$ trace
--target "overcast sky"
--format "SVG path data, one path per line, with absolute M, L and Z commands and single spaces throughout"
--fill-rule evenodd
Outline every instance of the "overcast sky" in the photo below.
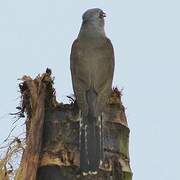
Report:
M 81 23 L 81 16 L 84 11 L 89 8 L 98 7 L 102 9 L 107 13 L 106 24 L 106 33 L 114 45 L 116 61 L 116 65 L 114 81 L 114 85 L 124 89 L 123 94 L 123 101 L 125 106 L 129 124 L 131 130 L 130 141 L 130 149 L 131 165 L 134 175 L 133 180 L 179 180 L 180 163 L 180 122 L 180 58 L 180 1 L 176 0 L 104 0 L 68 0 L 64 1 L 52 0 L 0 0 L 0 76 L 1 80 L 0 103 L 0 142 L 2 142 L 10 130 L 13 119 L 6 114 L 14 111 L 19 102 L 18 83 L 17 79 L 21 77 L 25 74 L 35 77 L 38 73 L 44 72 L 47 67 L 51 68 L 55 77 L 55 84 L 57 95 L 59 101 L 66 101 L 66 95 L 72 94 L 72 90 L 69 66 L 69 57 L 71 45 L 73 41 L 77 36 Z

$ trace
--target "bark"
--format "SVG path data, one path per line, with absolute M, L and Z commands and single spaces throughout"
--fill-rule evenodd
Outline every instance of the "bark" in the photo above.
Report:
M 44 73 L 41 77 L 39 76 L 35 79 L 33 80 L 29 77 L 25 76 L 22 78 L 23 82 L 20 86 L 20 88 L 22 95 L 23 99 L 22 104 L 22 110 L 26 112 L 27 113 L 26 130 L 26 147 L 23 153 L 22 159 L 21 163 L 20 168 L 15 178 L 15 179 L 20 180 L 34 180 L 36 179 L 37 171 L 39 164 L 39 159 L 41 151 L 42 144 L 43 126 L 44 122 L 45 106 L 47 94 L 46 92 L 47 90 L 47 82 L 50 82 L 49 79 L 51 80 L 50 75 L 49 73 Z
M 125 113 L 125 109 L 121 102 L 121 94 L 116 87 L 112 92 L 112 95 L 109 101 L 108 107 L 103 117 L 104 145 L 104 162 L 100 168 L 97 175 L 82 176 L 79 170 L 79 113 L 76 101 L 72 100 L 70 104 L 57 103 L 53 86 L 53 80 L 51 77 L 51 71 L 47 69 L 46 73 L 33 80 L 29 77 L 24 77 L 23 82 L 20 86 L 22 97 L 22 112 L 26 112 L 28 121 L 26 122 L 27 130 L 27 145 L 23 154 L 20 168 L 16 176 L 16 180 L 77 180 L 75 179 L 84 180 L 132 180 L 132 173 L 130 168 L 129 155 L 129 130 Z

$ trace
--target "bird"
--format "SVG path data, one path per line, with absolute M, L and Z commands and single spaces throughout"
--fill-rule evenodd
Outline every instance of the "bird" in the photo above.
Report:
M 115 62 L 114 53 L 114 49 L 110 39 L 106 36 L 104 27 L 105 25 L 105 21 L 106 13 L 102 10 L 98 8 L 93 8 L 85 11 L 82 17 L 82 22 L 80 30 L 78 36 L 74 41 L 71 48 L 70 59 L 70 66 L 72 82 L 74 93 L 80 112 L 80 135 L 79 139 L 80 155 L 80 168 L 81 172 L 85 175 L 90 174 L 97 174 L 100 165 L 103 161 L 103 114 L 107 106 L 108 100 L 112 91 L 112 83 L 113 79 Z

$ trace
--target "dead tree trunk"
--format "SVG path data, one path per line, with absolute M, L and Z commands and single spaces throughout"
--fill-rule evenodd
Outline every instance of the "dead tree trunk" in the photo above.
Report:
M 129 130 L 125 114 L 125 110 L 121 102 L 121 94 L 116 87 L 112 92 L 112 95 L 109 101 L 108 109 L 104 114 L 103 130 L 104 132 L 104 162 L 100 168 L 97 175 L 82 176 L 79 172 L 79 117 L 78 108 L 75 100 L 68 104 L 56 103 L 55 92 L 53 88 L 53 81 L 51 77 L 51 71 L 47 69 L 46 73 L 41 76 L 39 76 L 33 80 L 29 77 L 23 77 L 23 82 L 20 86 L 22 95 L 22 111 L 27 114 L 27 120 L 26 124 L 27 128 L 27 145 L 23 154 L 20 168 L 16 176 L 16 180 L 70 180 L 132 180 L 132 174 L 129 162 L 129 152 L 128 148 L 129 144 Z

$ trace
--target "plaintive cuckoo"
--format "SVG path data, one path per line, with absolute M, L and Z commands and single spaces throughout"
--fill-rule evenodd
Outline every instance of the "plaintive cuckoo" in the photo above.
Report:
M 73 88 L 76 99 L 81 113 L 80 132 L 80 168 L 82 172 L 87 173 L 92 173 L 96 174 L 100 164 L 103 160 L 103 145 L 102 114 L 106 107 L 108 99 L 111 93 L 112 89 L 112 85 L 114 69 L 114 52 L 113 47 L 110 40 L 106 37 L 104 29 L 104 18 L 106 15 L 102 10 L 98 8 L 93 8 L 95 9 L 90 9 L 85 12 L 82 17 L 83 20 L 78 37 L 74 42 L 72 46 L 70 58 L 70 62 L 72 79 Z

